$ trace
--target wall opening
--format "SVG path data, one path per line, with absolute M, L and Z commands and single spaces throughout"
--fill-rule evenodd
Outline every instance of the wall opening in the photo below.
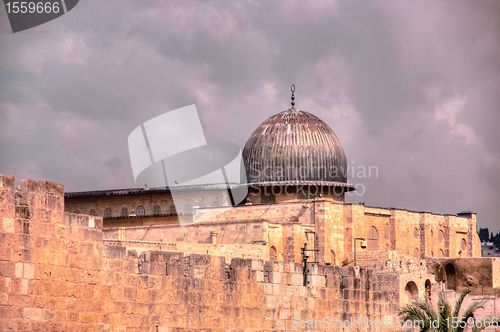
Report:
M 336 264 L 336 255 L 334 250 L 330 250 L 330 256 L 331 256 L 330 260 L 332 265 L 335 266 Z
M 275 262 L 277 261 L 277 250 L 275 246 L 271 246 L 270 251 L 270 261 Z
M 438 236 L 438 241 L 442 244 L 446 243 L 445 242 L 445 235 L 443 231 L 441 230 L 440 229 Z
M 137 216 L 144 216 L 145 214 L 145 208 L 143 206 L 139 206 L 137 207 L 135 212 Z
M 445 280 L 446 288 L 448 290 L 455 290 L 456 292 L 456 270 L 454 265 L 452 264 L 447 264 L 445 267 L 446 282 Z
M 410 302 L 418 300 L 418 288 L 415 282 L 414 281 L 410 281 L 406 284 L 405 289 L 405 294 L 407 298 Z
M 428 278 L 425 282 L 425 296 L 428 301 L 430 301 L 431 296 L 432 292 L 432 284 L 430 280 Z
M 373 226 L 372 226 L 369 231 L 368 236 L 368 241 L 367 246 L 368 244 L 368 250 L 375 251 L 379 249 L 379 234 L 377 229 Z

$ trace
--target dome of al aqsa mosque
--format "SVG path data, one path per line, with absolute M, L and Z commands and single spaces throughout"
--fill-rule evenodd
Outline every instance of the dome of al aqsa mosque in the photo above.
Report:
M 292 85 L 292 107 L 269 118 L 257 127 L 248 140 L 243 151 L 243 157 L 247 174 L 247 180 L 251 188 L 260 190 L 262 202 L 301 198 L 311 198 L 319 196 L 328 196 L 343 201 L 344 192 L 354 190 L 353 186 L 347 183 L 347 167 L 346 156 L 339 140 L 332 129 L 322 120 L 310 113 L 295 108 L 294 98 Z M 266 187 L 265 194 L 261 193 Z

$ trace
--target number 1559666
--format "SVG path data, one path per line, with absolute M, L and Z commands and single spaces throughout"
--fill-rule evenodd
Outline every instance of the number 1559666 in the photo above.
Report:
M 43 1 L 10 1 L 5 3 L 6 9 L 8 14 L 28 14 L 26 13 L 33 14 L 52 14 L 50 13 L 58 14 L 61 10 L 60 6 L 60 2 L 56 1 L 55 2 Z

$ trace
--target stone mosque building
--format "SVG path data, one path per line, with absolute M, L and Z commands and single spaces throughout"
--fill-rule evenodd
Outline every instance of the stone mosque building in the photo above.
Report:
M 292 107 L 269 118 L 255 129 L 243 149 L 243 159 L 247 175 L 248 196 L 245 203 L 234 207 L 225 198 L 227 189 L 220 186 L 187 186 L 175 188 L 141 188 L 65 193 L 65 209 L 69 212 L 103 216 L 105 234 L 131 240 L 139 239 L 170 242 L 212 243 L 264 244 L 275 260 L 301 262 L 300 248 L 306 243 L 315 250 L 317 262 L 335 265 L 349 264 L 353 259 L 355 238 L 366 241 L 366 250 L 360 249 L 360 254 L 368 252 L 394 252 L 412 256 L 417 259 L 432 257 L 481 257 L 481 245 L 477 234 L 476 214 L 468 212 L 448 215 L 345 203 L 345 193 L 355 189 L 347 180 L 347 159 L 339 139 L 327 124 L 312 114 L 295 108 L 293 95 Z M 185 203 L 176 212 L 170 190 L 176 190 L 178 195 L 185 195 Z M 180 227 L 177 218 L 179 214 L 192 216 L 193 224 Z M 148 230 L 147 234 L 141 234 L 144 229 Z
M 473 289 L 473 299 L 485 300 L 485 308 L 479 316 L 500 315 L 500 258 L 482 258 L 475 213 L 463 212 L 454 215 L 345 203 L 345 194 L 355 189 L 347 180 L 347 159 L 339 139 L 327 124 L 314 115 L 296 108 L 293 95 L 291 108 L 271 116 L 254 129 L 242 152 L 246 173 L 247 199 L 233 207 L 227 200 L 227 186 L 219 185 L 140 188 L 63 193 L 63 186 L 44 181 L 25 180 L 19 190 L 13 190 L 13 177 L 0 176 L 0 304 L 0 316 L 16 317 L 5 322 L 19 327 L 25 323 L 32 327 L 60 325 L 62 330 L 157 331 L 211 329 L 216 330 L 304 330 L 310 328 L 317 330 L 346 330 L 333 325 L 338 320 L 365 318 L 383 321 L 396 321 L 398 308 L 414 299 L 426 297 L 434 303 L 442 290 L 453 301 L 464 288 Z M 395 331 L 394 325 L 377 327 L 363 326 L 360 331 Z M 184 204 L 174 206 L 172 196 L 184 198 Z M 192 223 L 180 224 L 179 216 L 192 218 Z

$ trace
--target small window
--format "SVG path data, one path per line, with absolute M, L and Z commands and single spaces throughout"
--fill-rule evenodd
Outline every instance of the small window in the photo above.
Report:
M 92 216 L 96 216 L 96 210 L 94 209 L 90 209 L 88 214 Z
M 121 215 L 122 217 L 126 217 L 130 214 L 128 214 L 128 209 L 127 207 L 123 207 L 121 210 Z
M 415 226 L 413 233 L 413 234 L 415 238 L 419 238 L 420 234 L 419 229 L 416 227 Z
M 112 209 L 110 208 L 106 208 L 104 212 L 104 217 L 112 217 Z
M 145 210 L 143 206 L 139 206 L 135 209 L 137 210 L 135 211 L 137 216 L 144 216 L 145 214 Z
M 161 207 L 159 205 L 155 205 L 153 208 L 153 214 L 157 216 L 161 214 Z
M 462 250 L 466 250 L 467 245 L 467 241 L 463 238 L 462 237 L 460 244 L 461 251 Z
M 438 238 L 439 242 L 444 243 L 445 241 L 445 235 L 443 231 L 441 229 L 439 232 Z
M 379 235 L 378 230 L 374 227 L 372 226 L 369 231 L 368 236 L 368 250 L 375 251 L 379 250 Z
M 172 204 L 170 206 L 170 213 L 175 213 L 176 211 L 175 206 L 176 205 Z
M 277 261 L 277 252 L 276 247 L 272 246 L 271 246 L 270 251 L 270 261 L 275 262 Z

